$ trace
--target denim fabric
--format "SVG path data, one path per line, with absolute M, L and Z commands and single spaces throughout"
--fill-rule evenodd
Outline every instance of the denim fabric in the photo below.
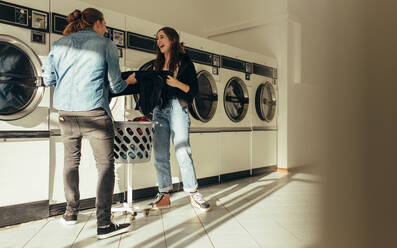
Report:
M 114 93 L 118 93 L 122 91 L 127 87 L 127 83 L 121 78 L 121 74 L 119 66 L 119 59 L 116 47 L 111 40 L 98 34 L 90 28 L 77 32 L 62 38 L 53 43 L 49 56 L 43 66 L 44 74 L 43 72 L 44 84 L 48 86 L 55 86 L 54 99 L 54 107 L 59 110 L 72 111 L 86 111 L 101 107 L 111 116 L 109 105 L 109 89 Z
M 97 225 L 102 226 L 110 224 L 112 198 L 115 180 L 113 147 L 114 139 L 113 123 L 111 119 L 104 110 L 94 110 L 90 111 L 60 111 L 59 121 L 64 145 L 64 172 L 63 170 L 65 196 L 67 203 L 66 214 L 78 214 L 80 197 L 79 186 L 79 169 L 81 153 L 81 142 L 83 137 L 87 138 L 92 148 L 96 163 L 98 179 L 97 183 L 96 202 Z
M 156 173 L 160 192 L 169 192 L 172 188 L 172 184 L 170 162 L 170 136 L 173 142 L 176 155 L 179 165 L 183 181 L 184 191 L 189 192 L 194 192 L 197 188 L 197 184 L 196 175 L 193 163 L 189 137 L 190 119 L 187 107 L 182 108 L 177 98 L 173 98 L 168 101 L 163 108 L 157 107 L 153 110 L 154 130 L 154 138 L 153 143 Z

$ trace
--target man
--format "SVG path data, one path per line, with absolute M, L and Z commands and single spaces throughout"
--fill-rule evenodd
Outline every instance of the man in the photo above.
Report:
M 109 90 L 113 93 L 118 93 L 124 90 L 128 85 L 137 83 L 134 73 L 124 81 L 121 77 L 116 46 L 111 41 L 104 37 L 106 30 L 106 22 L 102 13 L 94 8 L 87 8 L 82 12 L 78 10 L 73 11 L 67 18 L 69 23 L 63 32 L 65 36 L 54 43 L 52 49 L 46 62 L 43 66 L 44 74 L 44 83 L 48 86 L 55 86 L 54 97 L 54 107 L 59 110 L 59 120 L 64 146 L 65 155 L 64 162 L 64 187 L 67 204 L 66 211 L 62 218 L 63 222 L 67 224 L 75 224 L 77 220 L 80 196 L 79 191 L 79 168 L 81 152 L 81 143 L 82 137 L 86 137 L 90 142 L 96 162 L 98 177 L 96 201 L 97 229 L 97 238 L 102 239 L 128 231 L 131 224 L 124 224 L 118 225 L 111 222 L 111 208 L 114 185 L 114 165 L 113 146 L 114 138 L 113 123 L 109 106 Z

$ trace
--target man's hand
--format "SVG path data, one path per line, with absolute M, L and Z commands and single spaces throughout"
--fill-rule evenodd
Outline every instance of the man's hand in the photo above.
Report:
M 127 84 L 132 85 L 132 84 L 136 84 L 137 82 L 136 78 L 135 77 L 135 72 L 132 74 L 125 80 Z

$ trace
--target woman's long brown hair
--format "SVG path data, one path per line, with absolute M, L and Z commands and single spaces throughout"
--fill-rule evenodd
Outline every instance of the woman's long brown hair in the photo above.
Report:
M 180 41 L 179 35 L 176 30 L 170 27 L 164 27 L 159 30 L 158 30 L 157 34 L 161 31 L 163 31 L 171 42 L 171 57 L 169 63 L 169 67 L 168 67 L 171 72 L 175 72 L 182 58 L 182 56 L 185 52 L 183 44 Z M 165 58 L 163 53 L 161 53 L 160 49 L 156 43 L 155 45 L 156 57 L 154 64 L 154 69 L 158 71 L 163 69 L 165 62 Z
M 70 13 L 68 17 L 67 18 L 68 23 L 69 23 L 65 28 L 63 32 L 63 35 L 68 35 L 90 27 L 92 28 L 96 22 L 97 21 L 103 21 L 104 19 L 103 13 L 94 8 L 85 8 L 82 13 L 81 11 L 77 9 Z

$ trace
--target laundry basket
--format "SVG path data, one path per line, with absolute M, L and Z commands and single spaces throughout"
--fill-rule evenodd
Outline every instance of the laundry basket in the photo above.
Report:
M 114 124 L 115 137 L 114 148 L 114 153 L 115 163 L 139 163 L 146 162 L 150 160 L 152 147 L 153 133 L 153 122 L 133 122 L 115 121 Z

